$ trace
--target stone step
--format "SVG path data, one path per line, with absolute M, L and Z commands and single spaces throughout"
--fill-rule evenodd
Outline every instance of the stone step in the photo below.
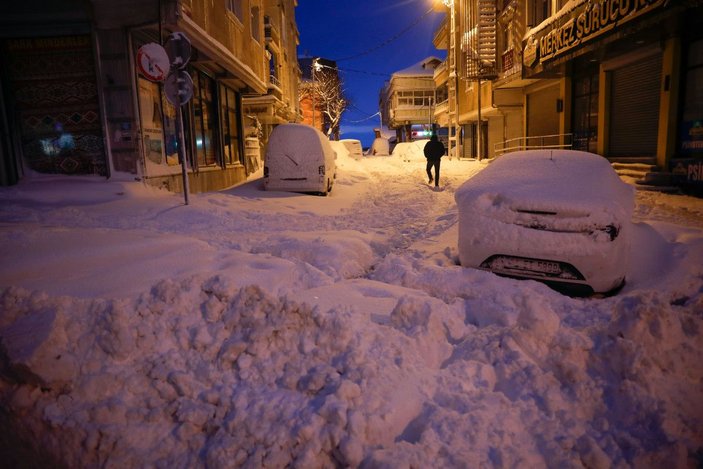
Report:
M 657 171 L 658 169 L 657 165 L 642 163 L 630 163 L 612 162 L 611 165 L 615 170 L 640 171 L 648 172 Z

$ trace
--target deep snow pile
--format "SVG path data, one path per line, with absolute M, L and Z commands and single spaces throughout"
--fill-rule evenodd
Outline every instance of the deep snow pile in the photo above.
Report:
M 55 204 L 23 187 L 2 192 L 2 254 L 32 265 L 42 264 L 27 247 L 32 240 L 51 242 L 45 231 L 55 234 L 64 248 L 90 240 L 61 235 L 97 232 L 116 251 L 112 257 L 68 261 L 44 277 L 17 266 L 16 287 L 7 280 L 14 268 L 0 267 L 0 338 L 4 352 L 0 399 L 17 433 L 70 467 L 608 467 L 695 467 L 703 456 L 703 231 L 694 224 L 637 218 L 629 284 L 617 297 L 573 300 L 536 283 L 511 280 L 456 266 L 456 212 L 452 190 L 480 166 L 474 162 L 442 162 L 447 191 L 434 193 L 424 185 L 423 163 L 404 163 L 392 158 L 365 158 L 358 162 L 340 157 L 339 179 L 330 198 L 261 193 L 256 185 L 219 194 L 195 195 L 191 207 L 174 214 L 174 195 L 148 193 L 124 183 L 128 195 L 110 194 Z M 146 284 L 137 295 L 128 280 L 108 295 L 98 282 L 87 282 L 81 294 L 62 295 L 74 269 L 83 268 L 109 284 L 109 277 L 99 270 L 126 265 Z M 164 263 L 161 278 L 141 260 L 151 248 Z M 181 263 L 158 252 L 154 236 L 180 251 Z M 642 203 L 661 208 L 671 196 L 645 196 L 635 213 L 649 213 Z M 697 213 L 699 201 L 689 199 L 687 213 Z M 121 251 L 117 234 L 131 243 Z M 86 257 L 99 251 L 95 240 Z

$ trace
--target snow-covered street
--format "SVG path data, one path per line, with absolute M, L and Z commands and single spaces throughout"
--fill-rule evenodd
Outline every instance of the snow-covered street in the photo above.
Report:
M 423 158 L 370 157 L 357 161 L 341 155 L 335 187 L 328 197 L 263 191 L 260 176 L 227 191 L 192 195 L 186 207 L 181 195 L 153 189 L 119 176 L 113 179 L 36 176 L 0 190 L 0 370 L 1 424 L 32 444 L 32 458 L 57 460 L 70 467 L 288 467 L 560 467 L 698 467 L 703 459 L 703 199 L 638 191 L 632 252 L 626 285 L 617 295 L 604 298 L 569 298 L 537 282 L 507 279 L 458 265 L 456 188 L 488 163 L 443 159 L 440 192 L 427 185 Z

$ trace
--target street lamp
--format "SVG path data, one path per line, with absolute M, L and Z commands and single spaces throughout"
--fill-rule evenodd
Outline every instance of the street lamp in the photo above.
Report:
M 313 58 L 311 74 L 312 78 L 312 126 L 315 127 L 315 97 L 316 93 L 315 76 L 315 72 L 321 70 L 323 66 L 318 62 L 319 57 Z

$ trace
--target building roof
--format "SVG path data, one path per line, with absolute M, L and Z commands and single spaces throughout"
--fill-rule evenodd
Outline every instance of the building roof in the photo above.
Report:
M 405 76 L 403 77 L 412 76 L 431 77 L 434 75 L 434 71 L 443 61 L 437 57 L 433 56 L 429 56 L 421 61 L 405 69 L 393 73 L 392 76 L 394 77 Z

